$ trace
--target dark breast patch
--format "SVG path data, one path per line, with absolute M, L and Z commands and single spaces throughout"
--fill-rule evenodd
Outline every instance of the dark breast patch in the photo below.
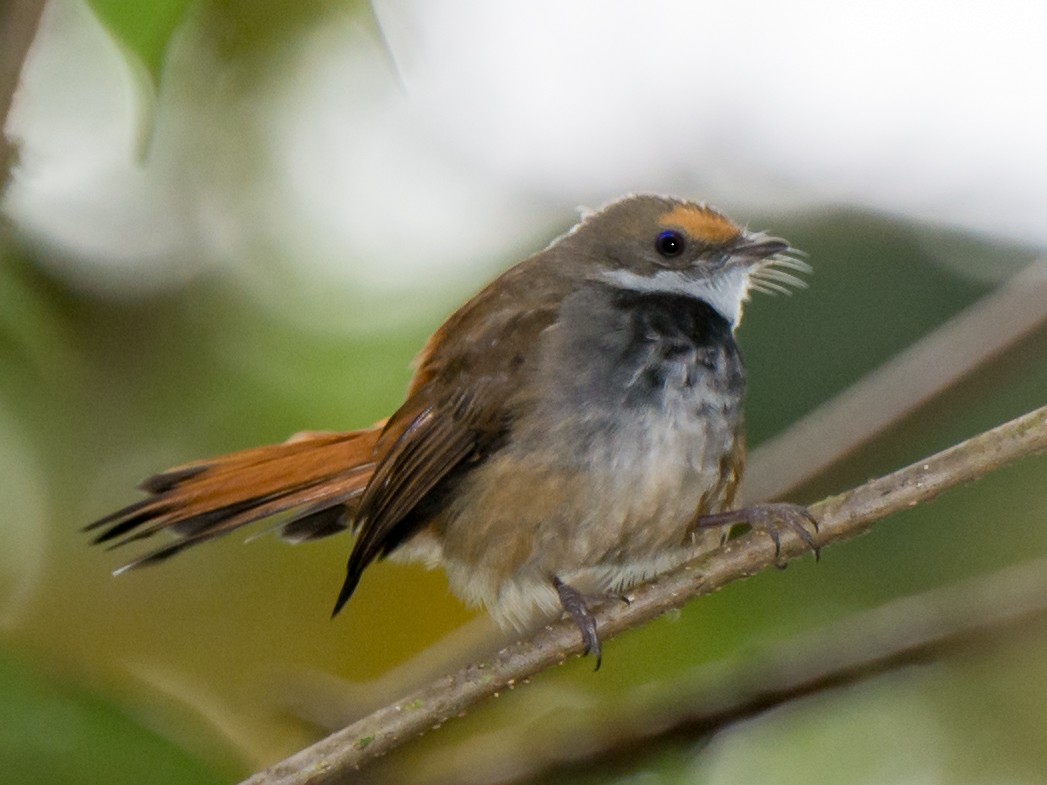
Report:
M 700 385 L 706 392 L 723 393 L 740 392 L 745 382 L 742 362 L 730 325 L 725 318 L 703 301 L 682 295 L 616 290 L 610 298 L 610 305 L 621 314 L 623 324 L 621 366 L 632 369 L 630 378 L 626 381 L 626 402 L 634 405 L 649 401 L 668 389 L 684 390 Z
M 740 419 L 744 376 L 743 362 L 728 321 L 704 301 L 683 295 L 629 290 L 598 282 L 568 296 L 561 309 L 557 325 L 545 334 L 539 362 L 535 365 L 537 397 L 528 400 L 537 422 L 565 424 L 581 444 L 618 430 L 622 414 L 672 408 L 675 417 L 688 409 L 690 418 L 708 416 L 710 405 L 731 430 Z M 546 436 L 537 429 L 524 438 L 538 440 Z

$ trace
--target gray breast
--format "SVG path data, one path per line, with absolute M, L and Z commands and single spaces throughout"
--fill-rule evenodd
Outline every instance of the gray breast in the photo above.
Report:
M 541 410 L 531 422 L 547 422 L 552 432 L 529 434 L 537 439 L 556 442 L 562 460 L 591 462 L 600 452 L 630 450 L 621 437 L 634 438 L 651 429 L 693 431 L 700 443 L 692 445 L 700 452 L 719 453 L 729 448 L 740 424 L 744 377 L 742 360 L 729 323 L 707 303 L 685 295 L 627 290 L 597 282 L 571 295 L 564 303 L 557 324 L 548 331 L 538 374 L 540 393 L 534 404 Z

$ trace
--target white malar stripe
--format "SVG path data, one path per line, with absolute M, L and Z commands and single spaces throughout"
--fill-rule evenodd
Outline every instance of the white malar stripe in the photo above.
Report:
M 613 286 L 634 291 L 683 295 L 699 299 L 707 303 L 723 316 L 735 329 L 741 321 L 743 302 L 747 302 L 750 285 L 748 272 L 742 267 L 729 265 L 707 277 L 695 277 L 680 271 L 662 270 L 651 276 L 644 276 L 628 270 L 620 269 L 601 273 L 599 278 Z

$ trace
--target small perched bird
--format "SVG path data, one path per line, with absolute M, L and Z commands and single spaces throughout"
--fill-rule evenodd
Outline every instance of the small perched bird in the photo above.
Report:
M 599 658 L 600 642 L 589 601 L 613 594 L 721 544 L 728 525 L 743 523 L 767 531 L 777 545 L 782 527 L 794 531 L 817 553 L 805 509 L 785 504 L 732 509 L 745 458 L 742 410 L 745 372 L 734 334 L 750 290 L 779 291 L 803 284 L 793 273 L 810 271 L 783 240 L 747 232 L 709 206 L 665 197 L 634 194 L 589 214 L 547 248 L 510 268 L 455 312 L 431 337 L 422 352 L 405 402 L 389 419 L 368 429 L 346 433 L 303 433 L 283 443 L 183 465 L 149 478 L 140 486 L 149 496 L 88 526 L 102 529 L 95 542 L 129 543 L 166 529 L 175 540 L 120 569 L 151 563 L 260 519 L 280 515 L 282 536 L 297 543 L 350 530 L 356 537 L 334 613 L 348 601 L 368 564 L 386 555 L 444 566 L 452 591 L 469 604 L 483 604 L 499 624 L 522 629 L 565 611 L 577 623 L 587 651 Z

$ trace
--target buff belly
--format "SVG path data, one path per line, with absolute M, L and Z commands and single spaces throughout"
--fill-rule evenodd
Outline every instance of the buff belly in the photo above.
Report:
M 637 414 L 631 421 L 619 417 L 615 428 L 589 444 L 583 460 L 578 460 L 577 450 L 552 438 L 544 454 L 508 448 L 487 461 L 464 481 L 457 499 L 441 522 L 442 560 L 453 592 L 470 604 L 483 604 L 500 624 L 522 629 L 560 612 L 560 602 L 552 580 L 558 578 L 586 594 L 601 595 L 619 591 L 721 544 L 722 532 L 715 530 L 692 533 L 692 525 L 698 515 L 721 510 L 732 498 L 734 483 L 729 467 L 735 433 L 710 432 L 710 418 L 693 416 L 693 406 L 665 406 Z

